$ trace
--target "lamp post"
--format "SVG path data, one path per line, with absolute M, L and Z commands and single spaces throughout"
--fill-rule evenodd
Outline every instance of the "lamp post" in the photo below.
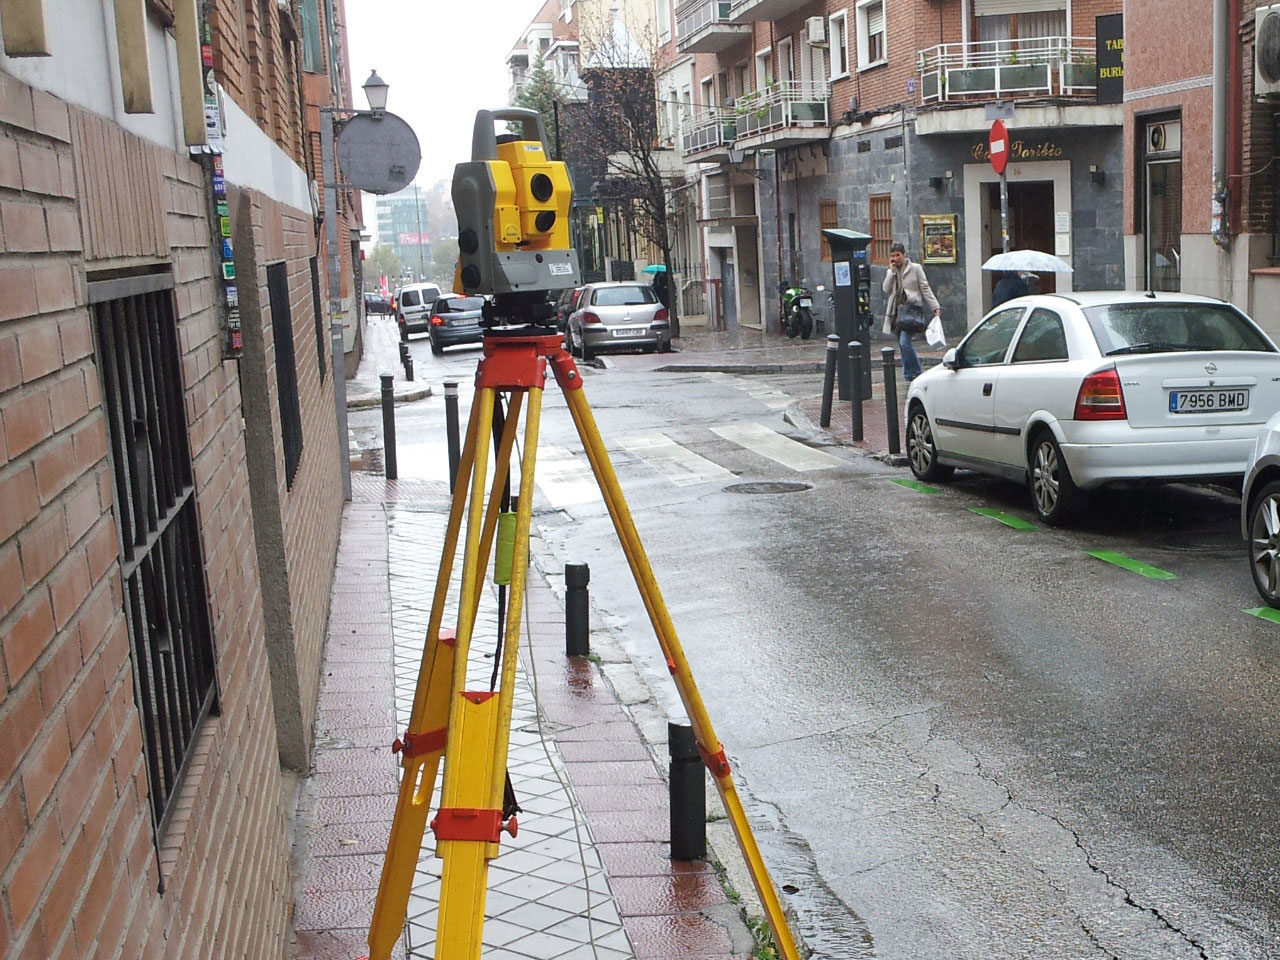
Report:
M 349 453 L 345 367 L 344 313 L 341 298 L 340 253 L 337 220 L 337 190 L 354 191 L 353 185 L 338 183 L 334 150 L 335 139 L 342 125 L 355 116 L 369 116 L 376 120 L 385 115 L 389 86 L 373 70 L 363 87 L 369 106 L 369 111 L 351 110 L 321 105 L 322 169 L 326 247 L 326 260 L 328 268 L 328 302 L 338 447 L 344 502 L 352 499 Z

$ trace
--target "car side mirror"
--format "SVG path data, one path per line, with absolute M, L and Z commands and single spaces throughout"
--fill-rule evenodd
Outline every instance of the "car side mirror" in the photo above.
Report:
M 952 370 L 958 369 L 958 363 L 957 352 L 955 348 L 951 348 L 947 350 L 942 359 L 942 363 L 945 368 Z

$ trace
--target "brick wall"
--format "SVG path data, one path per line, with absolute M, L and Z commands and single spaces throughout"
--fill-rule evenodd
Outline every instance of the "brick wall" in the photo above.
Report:
M 282 957 L 287 943 L 290 906 L 288 859 L 243 441 L 237 367 L 221 360 L 203 170 L 185 158 L 143 143 L 0 72 L 0 422 L 0 877 L 0 955 L 43 957 Z M 178 813 L 159 837 L 153 828 L 127 625 L 121 606 L 121 573 L 112 476 L 85 280 L 145 265 L 172 268 L 184 388 L 221 709 L 199 729 L 197 755 L 181 787 Z

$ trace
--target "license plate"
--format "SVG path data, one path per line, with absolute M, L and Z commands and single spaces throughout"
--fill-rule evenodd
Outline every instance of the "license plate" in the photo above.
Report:
M 800 301 L 800 306 L 804 308 L 812 308 L 812 300 L 807 298 L 802 298 Z
M 1245 389 L 1237 390 L 1197 390 L 1171 391 L 1169 395 L 1169 412 L 1177 414 L 1208 412 L 1220 412 L 1244 410 L 1248 407 L 1249 391 Z
M 615 337 L 629 337 L 640 336 L 646 333 L 646 328 L 642 327 L 636 327 L 634 328 L 612 328 L 612 335 Z

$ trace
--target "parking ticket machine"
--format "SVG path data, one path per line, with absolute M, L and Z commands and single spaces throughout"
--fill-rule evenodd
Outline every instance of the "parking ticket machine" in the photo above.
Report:
M 849 400 L 851 396 L 848 369 L 848 343 L 857 339 L 863 346 L 861 364 L 857 376 L 862 399 L 867 401 L 871 396 L 871 328 L 874 320 L 871 308 L 870 268 L 868 250 L 872 236 L 847 229 L 823 229 L 822 234 L 827 239 L 832 255 L 833 278 L 834 330 L 839 339 L 837 370 L 839 400 Z

